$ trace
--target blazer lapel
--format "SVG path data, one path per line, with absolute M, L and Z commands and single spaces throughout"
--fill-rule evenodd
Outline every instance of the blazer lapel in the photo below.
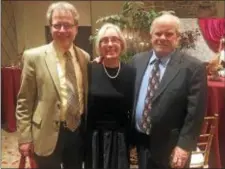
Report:
M 52 79 L 55 85 L 56 89 L 57 92 L 60 97 L 60 83 L 57 71 L 56 53 L 53 47 L 53 46 L 52 42 L 50 45 L 49 43 L 49 47 L 47 51 L 46 50 L 46 55 L 45 60 L 46 64 Z
M 175 52 L 171 57 L 171 59 L 167 66 L 167 67 L 164 74 L 161 82 L 159 86 L 159 88 L 156 92 L 153 98 L 152 102 L 154 102 L 157 97 L 159 97 L 162 92 L 166 89 L 169 84 L 175 77 L 178 73 L 180 69 L 180 67 L 179 67 L 181 54 L 177 51 L 175 51 Z
M 79 47 L 78 47 L 74 45 L 74 49 L 77 56 L 78 61 L 80 66 L 82 79 L 83 86 L 84 102 L 84 108 L 85 110 L 84 111 L 88 110 L 87 109 L 87 101 L 88 85 L 88 76 L 87 65 L 88 61 L 86 59 L 84 54 Z
M 79 63 L 82 75 L 84 75 L 84 71 L 87 71 L 83 69 L 85 69 L 84 64 L 85 66 L 84 60 L 85 56 L 80 52 L 78 48 L 74 45 L 73 47 L 75 52 L 75 54 L 78 60 L 78 64 Z

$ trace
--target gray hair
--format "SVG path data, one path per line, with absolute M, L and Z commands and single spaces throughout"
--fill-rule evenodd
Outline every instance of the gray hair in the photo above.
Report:
M 166 23 L 170 22 L 170 23 L 172 22 L 173 23 L 178 34 L 182 33 L 181 32 L 181 23 L 180 19 L 176 16 L 170 13 L 161 13 L 163 14 L 159 16 L 154 19 L 151 25 L 150 30 L 150 34 L 154 33 L 153 32 L 154 27 L 157 23 L 161 22 Z
M 127 46 L 126 41 L 124 37 L 120 28 L 116 25 L 109 23 L 105 23 L 99 30 L 96 36 L 95 45 L 95 49 L 97 54 L 100 55 L 100 49 L 99 51 L 100 42 L 104 35 L 107 29 L 111 28 L 115 30 L 117 32 L 122 44 L 122 49 L 121 54 L 124 54 L 126 52 Z
M 75 25 L 76 24 L 78 24 L 79 16 L 79 14 L 76 8 L 75 7 L 75 6 L 68 2 L 60 1 L 61 2 L 56 2 L 51 4 L 48 8 L 46 15 L 47 20 L 50 25 L 51 25 L 52 21 L 52 15 L 54 11 L 59 9 L 61 10 L 70 11 L 72 15 L 74 18 Z

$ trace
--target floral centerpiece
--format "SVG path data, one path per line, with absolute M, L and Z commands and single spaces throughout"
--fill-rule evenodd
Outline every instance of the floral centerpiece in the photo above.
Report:
M 210 80 L 217 81 L 221 81 L 220 74 L 219 72 L 222 70 L 225 71 L 225 66 L 224 62 L 225 63 L 223 59 L 224 59 L 224 56 L 220 56 L 222 55 L 222 51 L 224 51 L 225 38 L 221 38 L 218 52 L 209 62 L 206 68 L 207 68 L 207 72 L 209 76 Z

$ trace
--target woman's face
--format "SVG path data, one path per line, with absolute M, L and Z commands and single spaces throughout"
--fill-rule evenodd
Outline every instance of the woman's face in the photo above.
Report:
M 105 33 L 101 40 L 100 39 L 99 47 L 100 55 L 106 59 L 112 59 L 119 58 L 120 55 L 123 47 L 122 46 L 122 42 L 117 32 L 112 28 L 108 28 L 105 32 Z

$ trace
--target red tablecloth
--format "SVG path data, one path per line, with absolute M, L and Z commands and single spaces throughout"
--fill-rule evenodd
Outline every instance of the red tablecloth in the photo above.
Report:
M 2 114 L 3 122 L 5 123 L 7 131 L 12 132 L 16 131 L 16 123 L 15 112 L 17 96 L 19 89 L 20 85 L 21 69 L 8 67 L 5 67 L 1 68 L 1 83 L 2 81 L 1 90 L 1 94 L 2 98 L 1 100 L 2 110 Z
M 210 156 L 209 162 L 209 166 L 212 167 L 218 168 L 225 167 L 225 78 L 221 78 L 222 81 L 208 81 L 208 102 L 207 115 L 213 115 L 214 113 L 218 113 L 219 115 L 219 121 L 217 130 L 215 136 L 213 140 Z

